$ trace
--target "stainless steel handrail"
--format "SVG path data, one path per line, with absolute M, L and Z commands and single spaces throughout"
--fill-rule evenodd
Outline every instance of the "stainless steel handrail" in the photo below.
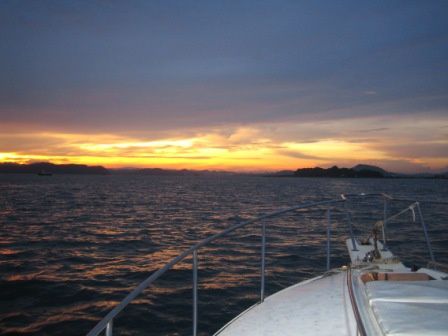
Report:
M 193 283 L 193 335 L 197 336 L 197 302 L 198 278 L 197 274 L 198 268 L 198 250 L 209 243 L 245 226 L 267 219 L 276 217 L 283 214 L 297 210 L 327 205 L 332 205 L 340 203 L 345 203 L 349 198 L 356 197 L 382 197 L 389 200 L 405 200 L 403 199 L 395 199 L 385 194 L 378 194 L 357 194 L 341 195 L 341 199 L 335 199 L 308 203 L 287 208 L 260 216 L 234 225 L 195 244 L 174 258 L 143 281 L 133 290 L 113 309 L 86 335 L 89 336 L 95 336 L 104 330 L 107 336 L 112 336 L 113 320 L 127 305 L 156 280 L 175 265 L 190 255 L 192 255 Z M 265 223 L 262 223 L 261 262 L 261 278 L 260 301 L 263 302 L 265 294 L 265 264 L 266 242 L 266 228 Z M 330 250 L 331 228 L 331 211 L 328 207 L 327 212 L 327 246 L 326 250 L 327 258 L 327 271 L 330 267 Z M 432 261 L 434 260 L 426 226 L 421 215 L 420 206 L 418 208 L 427 243 Z M 345 205 L 344 209 L 347 214 L 347 219 L 349 220 L 350 236 L 353 243 L 353 248 L 356 248 L 355 241 L 350 215 Z

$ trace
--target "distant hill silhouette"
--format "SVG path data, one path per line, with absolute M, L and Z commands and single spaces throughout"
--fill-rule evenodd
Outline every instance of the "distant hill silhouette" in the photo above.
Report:
M 361 164 L 359 164 L 351 168 L 352 169 L 358 172 L 363 171 L 374 171 L 380 173 L 385 176 L 389 175 L 391 173 L 379 167 L 371 165 Z
M 200 172 L 185 170 L 187 169 L 179 170 L 173 170 L 158 168 L 142 168 L 144 169 L 139 169 L 134 171 L 135 174 L 144 175 L 170 176 L 189 175 L 196 175 Z
M 238 173 L 222 171 L 200 170 L 192 170 L 184 169 L 176 170 L 172 169 L 152 168 L 141 168 L 139 169 L 128 169 L 124 170 L 120 169 L 113 170 L 114 173 L 123 174 L 143 175 L 160 176 L 200 176 L 229 175 L 235 175 Z
M 382 168 L 376 166 L 363 164 L 359 164 L 351 168 L 340 168 L 336 166 L 327 169 L 319 167 L 309 168 L 300 168 L 294 171 L 285 170 L 264 175 L 268 177 L 320 177 L 343 178 L 425 178 L 448 179 L 448 172 L 440 173 L 423 173 L 409 174 L 390 172 L 387 171 Z
M 101 166 L 90 166 L 78 164 L 56 164 L 45 162 L 38 163 L 24 164 L 11 163 L 5 162 L 7 163 L 0 163 L 0 173 L 25 174 L 39 174 L 44 172 L 46 174 L 95 174 L 104 175 L 109 174 L 109 171 L 105 168 Z
M 374 178 L 381 178 L 386 177 L 384 173 L 377 169 L 369 169 L 368 166 L 364 166 L 359 165 L 358 169 L 350 168 L 340 168 L 336 166 L 326 169 L 318 167 L 312 168 L 306 168 L 295 170 L 297 171 L 293 174 L 298 177 L 323 177 L 342 178 L 367 178 L 365 177 Z
M 279 177 L 289 177 L 294 176 L 295 171 L 291 170 L 281 170 L 283 171 L 279 171 L 272 173 L 266 175 L 266 176 Z

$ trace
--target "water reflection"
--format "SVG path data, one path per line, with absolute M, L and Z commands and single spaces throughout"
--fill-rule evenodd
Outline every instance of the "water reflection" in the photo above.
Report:
M 446 199 L 448 190 L 446 181 L 416 180 L 391 180 L 381 185 L 375 180 L 339 180 L 242 178 L 238 177 L 212 178 L 190 177 L 130 177 L 55 176 L 50 181 L 31 176 L 0 176 L 0 333 L 47 334 L 84 334 L 142 280 L 194 243 L 242 220 L 283 207 L 344 193 L 385 192 L 400 196 L 417 196 L 422 199 Z M 239 230 L 201 249 L 199 256 L 200 295 L 200 332 L 205 335 L 211 333 L 258 299 L 260 278 L 260 224 Z M 324 271 L 325 214 L 321 208 L 314 211 L 300 211 L 267 222 L 267 294 Z M 187 258 L 142 294 L 116 321 L 117 330 L 130 335 L 147 334 L 148 329 L 155 334 L 188 334 L 191 328 L 191 259 Z M 390 245 L 407 260 L 416 258 L 423 263 L 427 257 L 420 227 L 406 218 L 400 218 L 390 228 Z M 446 209 L 442 206 L 422 206 L 431 229 L 433 246 L 439 261 L 448 261 L 446 217 Z M 366 203 L 352 204 L 353 217 L 357 234 L 366 234 L 369 228 L 382 214 L 382 203 Z M 333 216 L 332 265 L 348 262 L 344 242 L 347 227 L 344 214 L 335 211 Z M 391 205 L 390 212 L 398 210 L 402 204 Z

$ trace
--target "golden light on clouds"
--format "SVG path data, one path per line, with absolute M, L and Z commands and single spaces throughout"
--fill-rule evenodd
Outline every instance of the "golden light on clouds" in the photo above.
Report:
M 290 164 L 305 163 L 295 159 L 290 160 L 277 152 L 278 148 L 282 148 L 283 144 L 274 144 L 270 139 L 258 137 L 258 130 L 240 128 L 228 135 L 217 133 L 203 133 L 191 138 L 176 138 L 145 141 L 128 137 L 120 137 L 112 135 L 96 135 L 49 133 L 42 133 L 27 135 L 34 140 L 35 148 L 29 148 L 25 151 L 0 152 L 0 160 L 5 161 L 23 163 L 31 161 L 50 161 L 56 163 L 80 163 L 92 165 L 103 165 L 107 167 L 154 167 L 208 169 L 257 170 L 266 170 L 282 168 Z M 39 149 L 39 143 L 47 143 L 49 139 L 58 140 L 49 148 Z
M 92 143 L 80 144 L 78 147 L 81 149 L 90 150 L 88 151 L 96 152 L 111 151 L 116 150 L 134 148 L 159 148 L 176 147 L 185 148 L 192 147 L 195 139 L 185 139 L 183 140 L 166 140 L 154 141 L 138 142 L 108 143 L 102 144 Z
M 0 161 L 23 163 L 41 161 L 49 161 L 55 163 L 74 163 L 92 165 L 102 165 L 109 168 L 128 167 L 155 167 L 177 169 L 204 169 L 246 171 L 267 171 L 318 166 L 326 167 L 334 164 L 348 166 L 360 163 L 376 164 L 388 168 L 387 164 L 391 165 L 393 170 L 406 170 L 406 166 L 442 168 L 448 166 L 448 159 L 436 151 L 443 151 L 448 143 L 442 136 L 433 135 L 430 139 L 426 136 L 426 142 L 421 141 L 416 145 L 409 145 L 410 136 L 415 134 L 415 125 L 408 129 L 396 127 L 391 132 L 384 128 L 376 128 L 359 132 L 350 132 L 350 137 L 345 136 L 344 125 L 338 121 L 334 123 L 308 124 L 286 124 L 266 127 L 262 125 L 254 126 L 220 128 L 191 132 L 189 136 L 176 135 L 147 137 L 132 135 L 67 133 L 57 132 L 16 132 L 0 135 Z M 360 128 L 357 121 L 345 121 L 350 128 Z M 401 135 L 401 142 L 391 140 L 398 131 Z M 340 129 L 339 133 L 332 132 L 333 129 Z M 309 136 L 312 132 L 316 137 Z M 374 140 L 373 133 L 378 137 Z M 427 148 L 433 149 L 431 153 Z

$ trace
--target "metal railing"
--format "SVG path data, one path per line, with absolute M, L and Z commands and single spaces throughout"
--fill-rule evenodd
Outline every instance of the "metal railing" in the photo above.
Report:
M 104 331 L 107 336 L 112 336 L 113 330 L 113 320 L 123 309 L 150 285 L 175 265 L 191 255 L 192 259 L 193 283 L 193 299 L 192 330 L 193 336 L 197 336 L 198 302 L 198 255 L 199 249 L 207 245 L 211 242 L 227 235 L 236 230 L 254 223 L 262 221 L 261 245 L 260 286 L 260 302 L 263 302 L 265 297 L 265 266 L 266 244 L 266 223 L 262 220 L 273 218 L 293 211 L 322 206 L 328 206 L 343 203 L 349 226 L 349 231 L 353 249 L 356 250 L 356 246 L 351 217 L 345 202 L 350 198 L 361 197 L 381 197 L 385 199 L 384 214 L 384 223 L 387 223 L 387 202 L 392 200 L 403 201 L 411 201 L 406 199 L 395 199 L 385 194 L 351 194 L 349 195 L 341 195 L 341 199 L 335 199 L 309 203 L 295 206 L 266 214 L 234 225 L 195 244 L 174 258 L 158 270 L 153 273 L 136 287 L 89 332 L 86 336 L 95 336 Z M 330 271 L 330 266 L 331 214 L 331 208 L 326 208 L 326 215 L 327 221 L 326 236 L 327 240 L 326 245 L 326 269 Z M 417 208 L 425 236 L 431 259 L 434 263 L 434 257 L 420 207 L 419 205 Z M 383 241 L 386 241 L 384 230 L 383 231 Z

